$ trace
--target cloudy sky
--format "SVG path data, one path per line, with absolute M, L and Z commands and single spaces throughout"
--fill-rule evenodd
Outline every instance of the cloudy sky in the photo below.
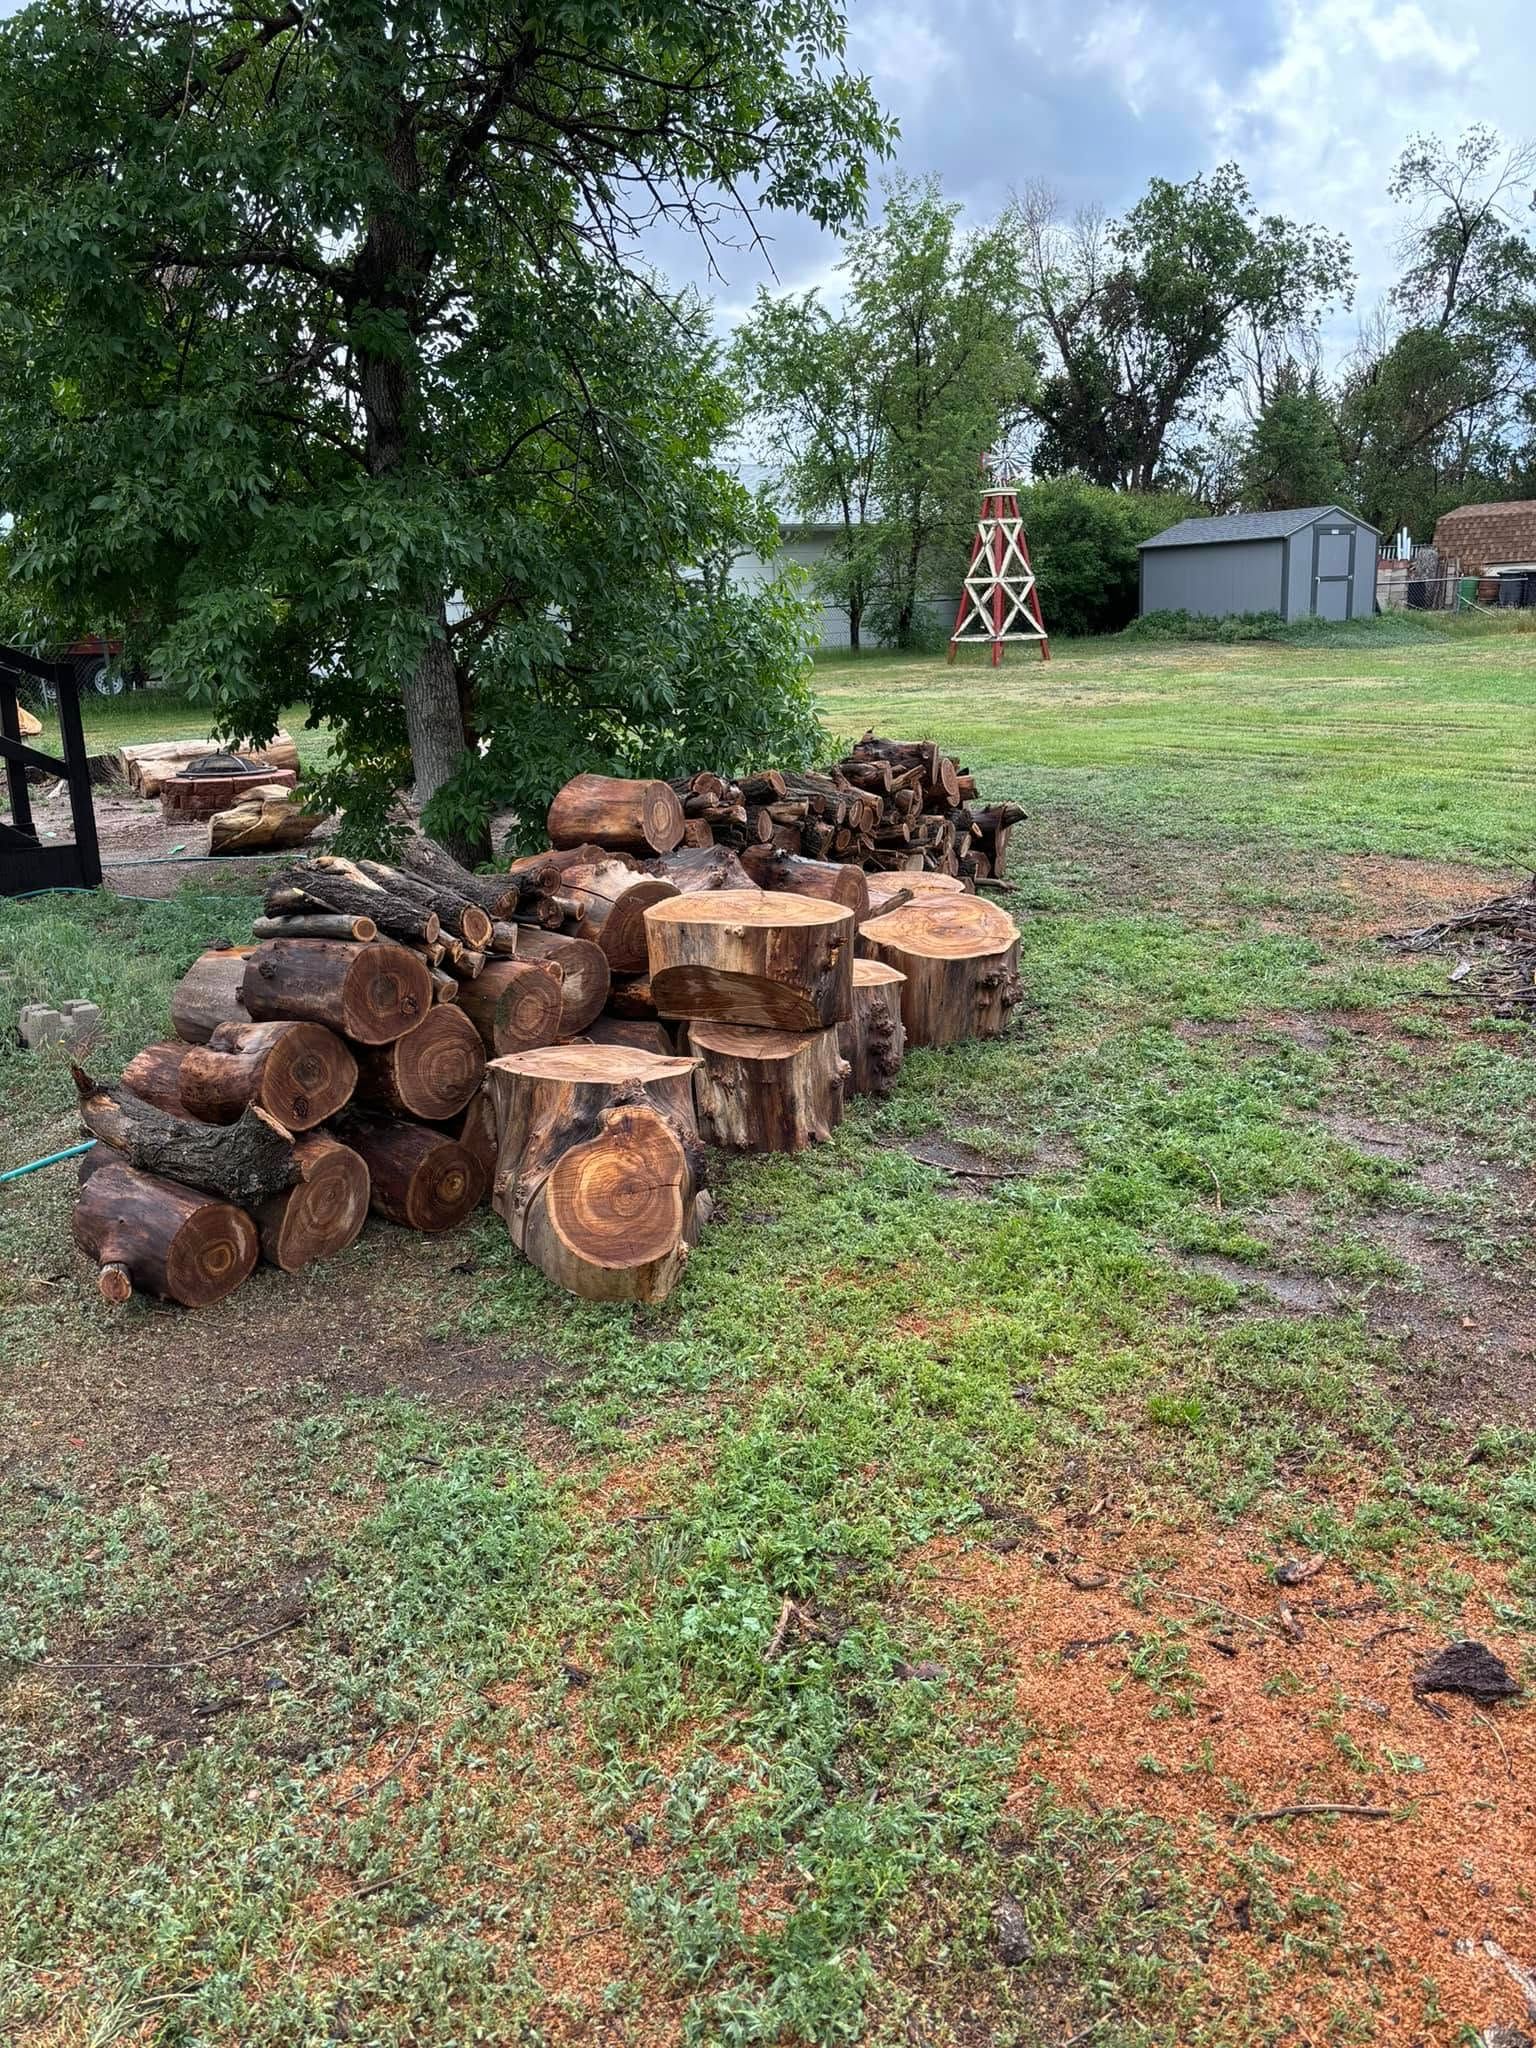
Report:
M 1013 187 L 1044 177 L 1072 208 L 1092 202 L 1113 213 L 1133 201 L 1153 174 L 1181 180 L 1230 156 L 1245 166 L 1260 204 L 1346 233 L 1354 248 L 1362 307 L 1368 308 L 1393 276 L 1393 246 L 1403 218 L 1385 191 L 1391 165 L 1409 134 L 1429 129 L 1451 138 L 1479 120 L 1518 140 L 1536 134 L 1531 0 L 1469 0 L 1430 12 L 1416 0 L 849 0 L 852 66 L 870 75 L 882 104 L 901 122 L 896 163 L 914 175 L 936 170 L 973 220 L 989 218 Z M 836 245 L 802 223 L 770 223 L 772 267 L 785 287 L 835 282 Z M 766 263 L 745 250 L 720 257 L 725 276 L 707 284 L 727 323 L 772 276 Z M 680 245 L 657 251 L 675 279 L 701 276 L 696 255 Z M 1335 350 L 1353 338 L 1353 315 L 1330 331 Z

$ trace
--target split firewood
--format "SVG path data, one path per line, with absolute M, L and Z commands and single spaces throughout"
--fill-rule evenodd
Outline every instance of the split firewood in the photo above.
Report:
M 508 1054 L 555 1042 L 561 1035 L 563 973 L 557 964 L 537 959 L 490 960 L 479 978 L 458 986 L 458 1007 L 475 1028 L 485 1048 L 493 1055 Z
M 429 1234 L 456 1228 L 478 1204 L 484 1191 L 484 1174 L 474 1154 L 447 1133 L 423 1125 L 353 1112 L 337 1123 L 336 1136 L 364 1159 L 370 1178 L 370 1206 L 377 1213 L 402 1226 Z
M 137 1290 L 189 1307 L 209 1306 L 224 1299 L 243 1283 L 257 1262 L 257 1227 L 239 1206 L 142 1171 L 117 1158 L 95 1162 L 79 1193 L 72 1218 L 74 1242 L 98 1264 L 98 1290 L 105 1301 L 120 1305 Z
M 558 1037 L 567 1038 L 579 1034 L 603 1009 L 609 997 L 612 976 L 609 961 L 601 947 L 587 939 L 525 926 L 519 936 L 518 960 L 556 966 L 561 971 L 561 1011 Z
M 204 1045 L 185 1049 L 179 1072 L 180 1099 L 184 1113 L 215 1124 L 233 1124 L 250 1105 L 258 1106 L 289 1132 L 305 1131 L 337 1113 L 350 1099 L 358 1079 L 358 1066 L 344 1042 L 325 1026 L 313 1022 L 283 1021 L 220 1024 Z
M 694 1089 L 701 1132 L 711 1143 L 726 1149 L 790 1153 L 827 1139 L 842 1117 L 849 1065 L 840 1052 L 838 1027 L 801 1032 L 752 1028 L 732 1023 L 694 1020 L 682 1031 L 683 1048 L 700 1060 Z
M 243 981 L 254 947 L 223 947 L 206 950 L 178 982 L 171 999 L 170 1010 L 172 1026 L 178 1038 L 190 1043 L 205 1043 L 217 1026 L 226 1022 L 250 1021 L 242 996 Z
M 644 909 L 679 893 L 676 884 L 657 875 L 639 872 L 627 862 L 605 859 L 598 862 L 565 868 L 555 901 L 569 904 L 582 937 L 601 947 L 612 973 L 644 972 L 647 962 Z
M 487 1053 L 476 1024 L 457 1006 L 435 1006 L 416 1029 L 389 1044 L 360 1051 L 357 1063 L 357 1101 L 405 1116 L 441 1123 L 459 1114 L 481 1085 Z
M 764 890 L 795 893 L 842 905 L 852 911 L 856 923 L 866 916 L 870 906 L 868 882 L 861 868 L 849 863 L 816 862 L 778 850 L 747 848 L 740 860 L 752 882 Z
M 180 1070 L 184 1058 L 191 1048 L 179 1039 L 145 1046 L 124 1068 L 121 1077 L 124 1084 L 145 1101 L 173 1115 L 186 1114 L 180 1091 Z
M 671 1032 L 661 1022 L 638 1019 L 628 1019 L 605 1015 L 590 1022 L 582 1035 L 593 1044 L 622 1046 L 667 1058 L 675 1056 L 677 1049 Z
M 267 915 L 335 913 L 372 918 L 379 930 L 399 942 L 429 944 L 437 940 L 441 926 L 439 916 L 421 901 L 392 896 L 351 864 L 316 861 L 283 872 L 269 884 L 263 906 Z
M 641 853 L 667 853 L 681 842 L 684 825 L 683 806 L 666 782 L 622 779 L 584 773 L 567 782 L 552 801 L 546 822 L 549 839 L 555 848 L 570 847 L 588 841 Z
M 291 849 L 308 841 L 325 821 L 323 814 L 308 811 L 287 785 L 259 784 L 242 793 L 239 802 L 210 814 L 210 856 Z
M 552 1280 L 584 1299 L 603 1301 L 660 1301 L 670 1293 L 686 1264 L 705 1169 L 692 1098 L 693 1059 L 665 1059 L 622 1047 L 565 1045 L 491 1062 L 486 1079 L 495 1101 L 500 1140 L 492 1200 L 516 1246 Z
M 370 1175 L 362 1156 L 327 1133 L 312 1131 L 295 1139 L 294 1152 L 302 1177 L 294 1187 L 263 1202 L 254 1213 L 262 1254 L 269 1263 L 288 1273 L 338 1255 L 356 1241 L 367 1219 L 370 1197 Z
M 901 1014 L 901 993 L 905 975 L 880 961 L 866 958 L 855 960 L 853 972 L 853 1015 L 838 1028 L 839 1048 L 849 1068 L 848 1093 L 882 1097 L 892 1093 L 904 1058 L 906 1035 Z
M 865 924 L 858 937 L 861 952 L 901 971 L 907 977 L 901 992 L 902 1017 L 910 1046 L 932 1046 L 1000 1034 L 1020 993 L 1017 971 L 1019 933 L 1005 913 L 974 895 L 963 894 L 927 896 Z
M 259 1107 L 248 1108 L 234 1124 L 216 1126 L 167 1112 L 143 1100 L 120 1081 L 95 1081 L 78 1067 L 73 1067 L 81 1123 L 86 1133 L 115 1150 L 131 1166 L 247 1208 L 294 1183 L 298 1177 L 291 1134 Z
M 646 912 L 652 993 L 662 1018 L 701 1019 L 789 1031 L 818 1030 L 840 1022 L 850 1014 L 853 918 L 845 907 L 802 896 L 738 891 L 700 892 L 656 905 Z
M 365 944 L 378 936 L 378 927 L 371 917 L 345 915 L 340 913 L 314 913 L 288 916 L 261 916 L 252 922 L 252 936 L 258 940 L 281 937 L 337 939 Z
M 363 945 L 324 940 L 277 939 L 265 942 L 248 959 L 242 990 L 246 1011 L 257 1021 L 301 1020 L 325 1024 L 341 1035 L 363 1044 L 385 1044 L 417 1027 L 431 1009 L 431 984 L 427 965 L 406 947 L 379 940 Z

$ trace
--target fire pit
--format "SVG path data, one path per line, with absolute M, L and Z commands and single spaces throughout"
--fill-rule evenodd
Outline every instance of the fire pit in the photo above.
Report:
M 162 814 L 165 819 L 201 819 L 237 803 L 248 789 L 256 785 L 293 788 L 298 778 L 292 769 L 275 768 L 266 763 L 231 754 L 212 753 L 189 761 L 175 776 L 164 781 L 161 792 Z

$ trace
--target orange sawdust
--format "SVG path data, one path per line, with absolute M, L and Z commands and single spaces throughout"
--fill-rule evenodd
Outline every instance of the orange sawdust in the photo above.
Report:
M 575 1474 L 575 1490 L 569 1500 L 568 1513 L 577 1527 L 588 1527 L 595 1523 L 610 1524 L 679 1505 L 688 1487 L 700 1474 L 700 1454 L 696 1446 L 668 1445 L 626 1463 L 610 1464 L 585 1476 Z
M 1238 2042 L 1275 2025 L 1297 2042 L 1328 2039 L 1330 2017 L 1345 2006 L 1365 2013 L 1374 2039 L 1452 2048 L 1465 2027 L 1528 2024 L 1522 1993 L 1483 1942 L 1490 1939 L 1527 1966 L 1536 1961 L 1536 1711 L 1521 1703 L 1482 1709 L 1463 1699 L 1440 1699 L 1438 1715 L 1413 1694 L 1412 1673 L 1446 1636 L 1384 1606 L 1339 1565 L 1286 1590 L 1246 1553 L 1264 1548 L 1253 1533 L 1080 1531 L 1064 1527 L 1003 1554 L 944 1538 L 923 1552 L 941 1597 L 980 1611 L 986 1634 L 1008 1660 L 1027 1739 L 1008 1811 L 1027 1824 L 1043 1779 L 1067 1802 L 1148 1815 L 1170 1828 L 1195 1915 L 1216 1906 L 1213 1936 L 1189 1988 L 1207 2037 Z M 1520 1646 L 1497 1626 L 1498 1575 L 1457 1556 L 1456 1568 L 1474 1583 L 1460 1625 L 1519 1669 Z M 1304 1802 L 1389 1807 L 1391 1820 L 1303 1819 L 1234 1829 L 1234 1816 Z M 1342 1916 L 1324 1957 L 1292 1962 L 1286 1950 L 1309 1898 L 1329 1900 Z M 1122 1574 L 1143 1563 L 1155 1579 L 1234 1611 L 1228 1618 L 1151 1588 L 1137 1605 Z M 1426 2006 L 1426 1983 L 1438 1986 L 1438 2006 Z M 1103 1587 L 1091 1585 L 1092 1569 L 1112 1574 Z M 1168 1649 L 1162 1677 L 1149 1668 Z

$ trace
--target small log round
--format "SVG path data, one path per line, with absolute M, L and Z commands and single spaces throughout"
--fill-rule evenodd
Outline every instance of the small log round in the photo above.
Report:
M 172 1026 L 177 1037 L 191 1044 L 205 1044 L 216 1027 L 227 1022 L 250 1021 L 241 993 L 248 960 L 254 947 L 208 949 L 195 961 L 173 991 L 170 1008 Z
M 257 1229 L 249 1216 L 236 1206 L 123 1164 L 106 1164 L 92 1171 L 81 1187 L 71 1222 L 75 1241 L 100 1267 L 98 1286 L 103 1299 L 118 1305 L 136 1289 L 188 1307 L 208 1306 L 222 1300 L 240 1286 L 255 1265 L 258 1249 Z
M 838 1028 L 801 1032 L 755 1029 L 731 1023 L 694 1020 L 684 1034 L 687 1050 L 700 1060 L 694 1091 L 701 1135 L 723 1149 L 792 1153 L 828 1138 L 842 1118 L 849 1065 L 840 1052 Z
M 263 1203 L 255 1213 L 262 1255 L 268 1262 L 286 1272 L 296 1272 L 305 1265 L 335 1257 L 354 1242 L 363 1228 L 369 1210 L 370 1182 L 368 1169 L 360 1154 L 323 1132 L 312 1132 L 296 1140 L 294 1150 L 303 1177 L 294 1188 Z
M 390 1221 L 428 1234 L 453 1229 L 469 1215 L 484 1194 L 484 1173 L 474 1153 L 444 1132 L 423 1125 L 361 1116 L 347 1116 L 336 1129 L 341 1141 L 362 1156 L 370 1176 L 370 1207 Z
M 579 1034 L 604 1008 L 611 992 L 612 970 L 603 949 L 589 939 L 524 926 L 520 931 L 518 959 L 558 967 L 561 977 L 561 1011 L 558 1037 L 567 1038 Z
M 840 1053 L 849 1066 L 847 1093 L 883 1097 L 892 1093 L 905 1053 L 906 1037 L 900 1006 L 904 974 L 880 961 L 862 958 L 854 962 L 853 1016 L 838 1028 Z
M 382 1044 L 403 1036 L 423 1021 L 432 1006 L 431 982 L 425 962 L 404 945 L 377 941 L 362 946 L 336 941 L 280 939 L 266 942 L 249 957 L 242 994 L 249 1016 L 258 1021 L 298 1020 L 319 1023 L 360 1044 Z
M 590 842 L 639 853 L 668 853 L 682 841 L 685 821 L 680 799 L 666 782 L 623 779 L 585 773 L 572 779 L 556 795 L 547 814 L 547 832 L 552 845 L 558 850 Z
M 481 1086 L 487 1054 L 476 1024 L 457 1006 L 436 1005 L 419 1028 L 385 1046 L 364 1050 L 358 1059 L 357 1099 L 398 1114 L 430 1121 L 445 1121 L 457 1115 Z
M 741 862 L 752 882 L 764 890 L 794 893 L 842 905 L 852 911 L 857 924 L 869 914 L 871 889 L 862 868 L 848 862 L 822 862 L 810 860 L 773 848 L 748 847 L 741 855 Z
M 861 951 L 906 975 L 901 994 L 902 1019 L 910 1046 L 934 1046 L 997 1035 L 1005 1028 L 1010 1008 L 1018 999 L 1018 931 L 1006 914 L 977 896 L 929 896 L 867 923 L 859 934 Z
M 843 1021 L 851 1012 L 853 916 L 846 907 L 790 893 L 694 892 L 646 911 L 652 993 L 662 1018 L 701 1019 L 788 1031 L 820 1030 Z
M 123 1069 L 122 1082 L 142 1099 L 173 1115 L 185 1114 L 180 1085 L 180 1074 L 184 1059 L 193 1048 L 178 1039 L 146 1046 Z
M 181 1103 L 188 1114 L 216 1124 L 231 1124 L 253 1103 L 291 1132 L 308 1130 L 344 1108 L 357 1082 L 358 1068 L 343 1041 L 324 1025 L 294 1021 L 219 1025 L 204 1046 L 188 1048 L 180 1070 Z
M 574 898 L 582 910 L 580 937 L 598 946 L 607 958 L 612 973 L 640 973 L 647 965 L 646 936 L 643 913 L 650 906 L 678 895 L 676 883 L 658 876 L 642 874 L 622 861 L 606 860 L 597 864 L 572 866 L 563 872 L 560 884 L 562 894 Z
M 481 974 L 472 981 L 458 985 L 458 1010 L 469 1019 L 491 1055 L 503 1056 L 554 1042 L 561 1034 L 562 974 L 552 963 L 520 958 L 489 960 Z

